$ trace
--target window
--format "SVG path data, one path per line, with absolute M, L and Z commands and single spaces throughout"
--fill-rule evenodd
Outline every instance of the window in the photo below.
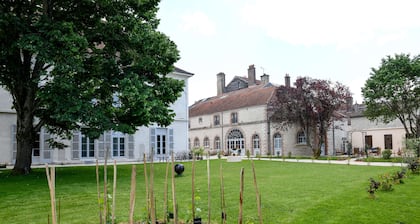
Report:
M 235 111 L 234 113 L 231 113 L 231 123 L 234 124 L 238 123 L 238 115 Z
M 256 149 L 260 149 L 260 139 L 258 135 L 254 135 L 252 140 L 253 142 L 253 147 L 254 151 Z
M 216 135 L 214 142 L 214 147 L 216 150 L 220 150 L 221 148 L 220 142 L 220 138 L 217 136 Z
M 392 135 L 384 135 L 384 143 L 385 149 L 393 149 L 393 148 L 392 144 L 393 146 L 392 139 Z
M 123 134 L 118 132 L 116 134 L 115 132 L 113 136 L 112 137 L 112 149 L 113 155 L 114 157 L 125 156 L 125 138 Z
M 371 149 L 373 147 L 372 142 L 372 136 L 370 135 L 366 135 L 365 138 L 365 149 Z
M 32 148 L 33 154 L 33 156 L 40 156 L 40 134 L 39 132 L 34 136 L 34 140 Z
M 196 137 L 194 140 L 194 148 L 196 148 L 200 147 L 200 143 L 198 138 Z
M 202 124 L 202 120 L 203 121 L 201 116 L 198 120 L 199 124 Z
M 305 131 L 299 131 L 297 134 L 297 144 L 306 144 L 306 136 L 304 132 Z
M 219 115 L 215 115 L 213 118 L 214 124 L 214 126 L 216 126 L 220 125 L 220 116 Z
M 81 157 L 83 158 L 94 157 L 94 140 L 84 135 L 82 135 L 81 138 Z
M 204 148 L 209 148 L 210 147 L 209 138 L 207 137 L 205 137 L 203 143 Z

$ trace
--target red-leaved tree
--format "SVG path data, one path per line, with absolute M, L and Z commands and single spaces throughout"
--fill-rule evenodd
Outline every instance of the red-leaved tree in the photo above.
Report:
M 333 82 L 326 80 L 314 79 L 306 77 L 296 79 L 295 87 L 281 86 L 276 90 L 276 96 L 272 102 L 270 109 L 270 120 L 280 128 L 286 130 L 292 126 L 298 126 L 302 128 L 306 136 L 308 146 L 312 149 L 314 158 L 319 158 L 321 151 L 321 146 L 325 143 L 328 129 L 334 119 L 340 119 L 335 112 L 344 107 L 351 94 L 348 87 L 338 82 Z

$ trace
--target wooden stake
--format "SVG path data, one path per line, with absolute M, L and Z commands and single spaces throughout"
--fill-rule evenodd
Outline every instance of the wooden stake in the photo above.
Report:
M 192 220 L 194 220 L 195 216 L 195 157 L 193 154 L 192 169 Z
M 98 201 L 99 215 L 99 224 L 102 224 L 103 219 L 102 218 L 102 212 L 100 200 L 101 200 L 99 180 L 99 169 L 98 160 L 96 160 L 96 174 L 97 190 Z
M 107 223 L 107 219 L 108 219 L 107 215 L 108 211 L 107 210 L 107 162 L 109 150 L 109 148 L 107 148 L 106 151 L 104 165 L 104 192 L 103 199 L 104 197 L 103 206 L 103 223 Z
M 263 223 L 261 207 L 260 195 L 259 193 L 256 177 L 256 173 L 254 163 L 252 159 L 251 161 L 253 173 L 254 185 L 256 193 L 256 197 L 257 203 L 258 213 L 260 224 L 262 224 Z
M 207 156 L 207 172 L 208 188 L 208 224 L 212 223 L 211 222 L 211 192 L 210 185 L 211 187 L 210 182 L 210 156 Z
M 156 223 L 155 202 L 154 193 L 154 163 L 153 158 L 152 156 L 150 167 L 150 184 L 149 188 L 150 196 L 150 210 L 152 223 Z
M 169 162 L 167 159 L 166 164 L 166 173 L 165 178 L 164 195 L 164 217 L 165 223 L 168 223 L 169 219 L 168 218 L 168 180 L 169 166 Z
M 144 153 L 144 165 L 143 163 L 144 171 L 145 185 L 146 195 L 147 217 L 147 221 L 151 220 L 150 219 L 149 201 L 150 200 L 149 195 L 150 197 L 149 192 L 149 187 L 147 171 L 147 165 L 146 156 Z
M 225 207 L 224 189 L 223 174 L 223 172 L 222 163 L 220 163 L 220 186 L 221 198 L 221 202 L 222 218 L 222 224 L 225 224 L 227 219 Z
M 52 217 L 52 224 L 57 224 L 56 206 L 55 199 L 55 167 L 51 167 L 50 170 L 47 163 L 46 165 L 46 172 L 48 184 L 50 192 L 51 205 Z
M 130 199 L 129 222 L 130 224 L 134 224 L 134 218 L 133 220 L 134 212 L 135 203 L 136 185 L 136 167 L 134 164 L 132 167 L 131 182 Z
M 244 181 L 244 168 L 241 168 L 240 175 L 240 189 L 239 206 L 239 211 L 238 224 L 242 224 L 243 220 L 243 197 Z
M 112 204 L 112 224 L 115 224 L 115 215 L 116 199 L 116 193 L 117 177 L 117 171 L 116 160 L 114 160 L 114 168 L 113 185 L 113 196 L 112 201 L 113 199 Z
M 173 151 L 171 155 L 172 165 L 172 197 L 173 203 L 174 219 L 174 223 L 177 224 L 178 222 L 178 217 L 176 203 L 176 199 L 175 182 L 174 158 L 174 155 Z

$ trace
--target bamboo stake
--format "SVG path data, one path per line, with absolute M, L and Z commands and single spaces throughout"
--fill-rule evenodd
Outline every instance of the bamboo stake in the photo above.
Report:
M 149 201 L 150 198 L 149 197 L 149 187 L 147 171 L 147 165 L 146 156 L 144 152 L 144 158 L 143 156 L 144 162 L 143 166 L 144 168 L 144 173 L 146 193 L 146 198 L 147 214 L 147 221 L 151 220 L 150 219 Z
M 100 220 L 99 224 L 102 224 L 102 215 L 100 199 L 101 197 L 100 193 L 99 176 L 99 171 L 98 158 L 96 161 L 96 174 L 97 190 L 98 201 L 99 215 L 99 222 Z
M 156 223 L 155 202 L 154 193 L 154 163 L 153 158 L 152 156 L 150 167 L 150 184 L 149 188 L 150 196 L 150 205 L 151 217 L 152 223 Z
M 177 224 L 178 222 L 178 217 L 176 203 L 176 199 L 175 182 L 175 178 L 174 161 L 174 153 L 172 152 L 171 160 L 172 160 L 172 192 L 173 207 L 174 215 L 174 223 Z
M 108 214 L 107 207 L 107 162 L 109 150 L 109 148 L 107 148 L 106 151 L 104 165 L 104 192 L 103 199 L 104 197 L 103 206 L 103 223 L 107 223 L 107 212 Z
M 117 177 L 117 171 L 116 160 L 114 160 L 114 168 L 113 185 L 113 196 L 112 201 L 113 199 L 112 204 L 112 224 L 116 223 L 115 222 L 115 215 L 116 199 L 116 193 Z
M 169 165 L 169 161 L 166 161 L 166 171 L 165 178 L 164 195 L 164 217 L 165 223 L 168 223 L 169 219 L 168 218 L 168 181 Z
M 208 187 L 208 224 L 212 223 L 211 222 L 211 192 L 210 185 L 211 187 L 210 182 L 210 156 L 207 156 L 207 171 Z
M 131 182 L 130 199 L 129 222 L 130 224 L 134 224 L 133 216 L 134 216 L 135 199 L 136 189 L 136 167 L 137 166 L 133 165 L 132 166 Z
M 192 220 L 194 220 L 195 216 L 195 157 L 193 154 L 192 169 Z
M 52 215 L 52 224 L 57 224 L 56 210 L 55 197 L 55 167 L 48 168 L 48 164 L 46 164 L 46 172 L 48 184 L 50 192 L 51 207 Z
M 244 182 L 244 168 L 241 168 L 240 175 L 240 196 L 239 211 L 238 224 L 242 224 L 243 218 L 243 198 Z
M 222 218 L 222 224 L 225 224 L 226 222 L 227 217 L 226 216 L 225 205 L 224 190 L 223 173 L 222 163 L 220 163 L 220 186 L 221 198 L 221 202 Z
M 256 193 L 256 197 L 257 203 L 258 213 L 260 224 L 262 224 L 263 223 L 261 207 L 261 200 L 259 192 L 257 183 L 256 176 L 255 166 L 253 160 L 251 160 L 252 167 L 253 173 L 254 185 Z

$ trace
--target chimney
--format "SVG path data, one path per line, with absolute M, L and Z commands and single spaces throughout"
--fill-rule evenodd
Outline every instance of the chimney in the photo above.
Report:
M 285 76 L 285 85 L 286 87 L 290 87 L 290 77 L 287 73 Z
M 256 84 L 256 73 L 254 65 L 250 65 L 248 69 L 248 86 L 251 86 Z
M 268 75 L 264 73 L 265 74 L 261 76 L 261 79 L 262 85 L 265 85 L 269 83 L 269 75 Z
M 218 96 L 221 95 L 225 92 L 225 74 L 221 72 L 217 74 L 217 94 Z

